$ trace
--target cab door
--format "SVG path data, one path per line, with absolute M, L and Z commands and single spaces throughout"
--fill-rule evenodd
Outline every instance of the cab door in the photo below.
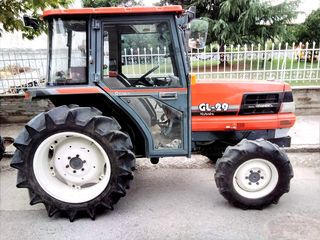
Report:
M 179 37 L 175 23 L 174 15 L 169 14 L 165 16 L 140 16 L 109 18 L 99 19 L 101 27 L 96 33 L 98 46 L 96 50 L 97 62 L 101 61 L 97 66 L 97 70 L 101 76 L 99 84 L 126 113 L 130 115 L 143 131 L 146 137 L 146 148 L 148 157 L 178 156 L 185 156 L 190 155 L 191 143 L 190 103 L 186 71 Z

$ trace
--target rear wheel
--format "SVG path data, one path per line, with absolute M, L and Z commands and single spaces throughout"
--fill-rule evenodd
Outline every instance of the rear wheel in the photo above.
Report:
M 286 154 L 276 145 L 264 140 L 251 141 L 245 139 L 235 146 L 227 148 L 222 158 L 218 159 L 215 176 L 216 184 L 220 192 L 231 204 L 244 209 L 261 209 L 273 203 L 276 204 L 281 196 L 285 193 L 289 191 L 290 181 L 293 176 L 293 171 L 289 160 Z
M 132 144 L 128 135 L 120 131 L 120 126 L 114 119 L 102 116 L 100 112 L 94 108 L 75 107 L 71 109 L 65 106 L 52 109 L 46 113 L 41 113 L 27 124 L 24 130 L 15 141 L 16 151 L 10 166 L 18 169 L 17 187 L 29 188 L 31 200 L 30 204 L 44 203 L 50 217 L 59 212 L 66 212 L 71 222 L 79 212 L 87 212 L 91 218 L 95 219 L 97 207 L 102 206 L 109 209 L 113 209 L 113 205 L 126 194 L 125 188 L 129 188 L 129 182 L 133 177 L 133 171 L 135 159 L 132 149 Z

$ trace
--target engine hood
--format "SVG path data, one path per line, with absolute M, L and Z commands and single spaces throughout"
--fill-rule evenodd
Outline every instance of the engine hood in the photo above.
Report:
M 192 103 L 192 108 L 198 107 L 200 104 L 207 103 L 211 105 L 214 105 L 218 103 L 226 103 L 230 106 L 240 106 L 242 99 L 243 95 L 249 93 L 271 93 L 282 92 L 286 90 L 290 90 L 290 86 L 286 83 L 282 82 L 268 81 L 239 80 L 213 80 L 209 82 L 202 81 L 198 83 L 191 85 Z

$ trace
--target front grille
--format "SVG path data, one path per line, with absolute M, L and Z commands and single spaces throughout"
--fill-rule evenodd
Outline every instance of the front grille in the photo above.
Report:
M 270 93 L 268 94 L 245 94 L 243 97 L 241 108 L 239 114 L 245 115 L 252 114 L 270 114 L 277 113 L 279 110 L 280 105 L 279 98 L 279 93 Z

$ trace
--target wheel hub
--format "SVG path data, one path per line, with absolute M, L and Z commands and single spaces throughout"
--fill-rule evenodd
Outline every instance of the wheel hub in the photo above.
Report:
M 261 180 L 260 173 L 256 172 L 252 172 L 252 174 L 251 172 L 248 178 L 250 182 L 254 183 L 259 182 L 260 178 Z
M 233 181 L 233 185 L 239 194 L 248 198 L 259 198 L 265 196 L 272 191 L 275 187 L 277 183 L 278 179 L 278 173 L 274 165 L 270 162 L 266 160 L 262 159 L 253 159 L 245 162 L 238 167 L 234 175 Z
M 84 163 L 82 159 L 77 156 L 72 158 L 71 159 L 69 163 L 69 164 L 71 167 L 72 168 L 76 170 L 79 170 L 83 168 Z

